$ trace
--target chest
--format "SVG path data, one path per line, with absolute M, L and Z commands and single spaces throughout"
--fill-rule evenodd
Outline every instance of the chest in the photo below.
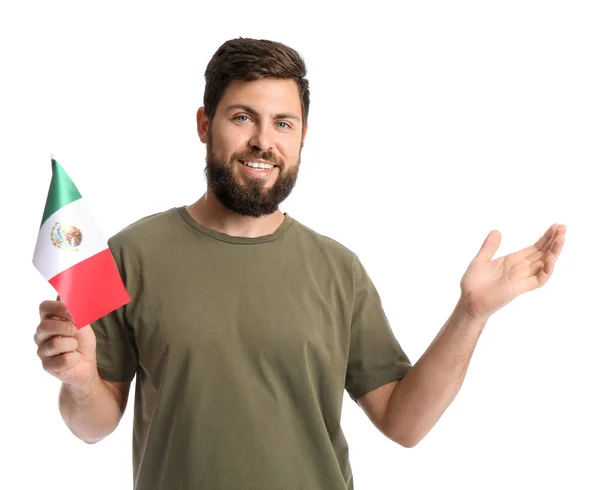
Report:
M 341 380 L 345 375 L 350 337 L 351 295 L 344 278 L 324 264 L 301 256 L 279 255 L 259 256 L 251 248 L 225 257 L 202 253 L 193 259 L 168 256 L 144 270 L 139 278 L 139 291 L 136 295 L 132 321 L 139 350 L 140 364 L 157 369 L 157 360 L 176 356 L 180 359 L 201 359 L 204 367 L 215 372 L 237 372 L 241 369 L 292 373 L 299 376 L 329 372 Z

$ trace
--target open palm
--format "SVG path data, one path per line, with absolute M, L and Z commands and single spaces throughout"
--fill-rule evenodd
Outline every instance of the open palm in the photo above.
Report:
M 474 316 L 485 320 L 492 314 L 521 294 L 543 286 L 550 278 L 554 269 L 554 265 L 560 254 L 565 240 L 566 226 L 554 224 L 546 232 L 535 244 L 517 252 L 492 260 L 499 247 L 501 240 L 501 234 L 496 230 L 489 233 L 480 250 L 467 269 L 461 281 L 461 288 L 462 298 L 468 310 Z

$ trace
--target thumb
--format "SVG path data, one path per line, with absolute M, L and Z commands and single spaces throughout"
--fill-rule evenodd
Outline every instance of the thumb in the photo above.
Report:
M 53 311 L 54 315 L 57 319 L 65 320 L 69 321 L 74 324 L 73 318 L 68 310 L 67 305 L 61 300 L 60 295 L 57 295 L 56 301 L 62 303 L 55 307 Z
M 95 356 L 96 346 L 96 337 L 92 327 L 88 324 L 77 331 L 74 336 L 78 343 L 78 350 L 86 356 L 91 357 Z
M 491 260 L 494 255 L 497 251 L 500 245 L 501 241 L 501 233 L 497 230 L 492 230 L 487 236 L 482 245 L 476 257 L 478 259 Z

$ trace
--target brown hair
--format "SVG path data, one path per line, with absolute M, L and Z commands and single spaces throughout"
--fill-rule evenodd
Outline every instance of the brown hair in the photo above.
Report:
M 204 105 L 206 114 L 209 119 L 215 115 L 217 106 L 226 88 L 232 80 L 250 81 L 270 77 L 295 80 L 298 86 L 302 109 L 303 124 L 307 121 L 309 106 L 309 82 L 305 79 L 306 73 L 306 67 L 304 61 L 297 51 L 281 43 L 267 40 L 260 40 L 245 38 L 239 38 L 227 41 L 219 47 L 208 64 L 205 73 L 205 82 Z

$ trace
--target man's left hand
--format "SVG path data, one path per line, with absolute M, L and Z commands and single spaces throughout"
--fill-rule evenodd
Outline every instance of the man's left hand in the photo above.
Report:
M 480 250 L 467 269 L 461 281 L 461 298 L 468 312 L 476 318 L 485 321 L 495 312 L 521 294 L 538 288 L 547 283 L 553 272 L 555 263 L 561 252 L 565 240 L 566 226 L 554 224 L 546 232 L 534 245 L 517 252 L 492 260 L 499 247 L 501 240 L 501 234 L 496 229 L 489 233 Z

